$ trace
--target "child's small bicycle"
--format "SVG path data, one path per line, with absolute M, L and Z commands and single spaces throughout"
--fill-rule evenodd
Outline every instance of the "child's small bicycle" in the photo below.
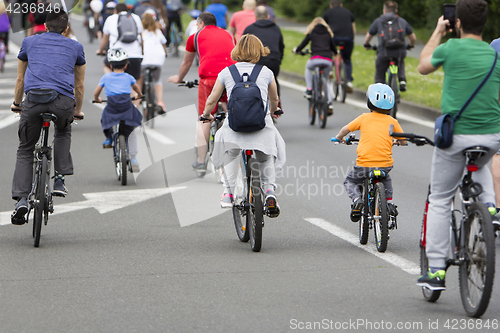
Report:
M 390 236 L 389 230 L 397 229 L 397 217 L 389 213 L 387 202 L 385 187 L 381 180 L 386 177 L 385 172 L 376 168 L 370 171 L 370 176 L 364 180 L 362 187 L 363 206 L 359 223 L 359 240 L 361 244 L 365 245 L 368 240 L 369 229 L 374 229 L 374 233 L 377 250 L 385 253 Z M 360 140 L 355 138 L 355 134 L 353 133 L 346 138 L 345 145 L 357 144 Z M 342 143 L 335 138 L 330 139 L 336 144 Z
M 127 171 L 132 173 L 133 172 L 130 158 L 129 153 L 127 136 L 123 129 L 125 124 L 125 120 L 121 120 L 119 124 L 113 127 L 112 145 L 113 151 L 113 158 L 115 166 L 115 170 L 118 181 L 120 181 L 123 186 L 127 185 Z M 134 100 L 143 98 L 143 96 L 130 98 Z M 97 101 L 93 100 L 92 103 L 100 103 Z M 108 101 L 106 100 L 102 100 L 102 104 Z

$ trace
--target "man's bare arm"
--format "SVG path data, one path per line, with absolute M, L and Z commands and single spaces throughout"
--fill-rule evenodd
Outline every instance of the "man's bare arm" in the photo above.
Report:
M 14 103 L 19 104 L 21 103 L 23 99 L 24 89 L 24 78 L 28 63 L 27 61 L 23 61 L 18 59 L 17 74 L 15 85 Z M 11 108 L 12 109 L 18 109 L 21 107 L 13 105 L 12 103 Z
M 75 76 L 75 86 L 74 90 L 76 106 L 75 109 L 74 114 L 78 116 L 83 116 L 83 112 L 81 110 L 83 102 L 84 90 L 84 85 L 85 71 L 86 65 L 83 65 L 79 66 L 75 66 L 74 70 Z

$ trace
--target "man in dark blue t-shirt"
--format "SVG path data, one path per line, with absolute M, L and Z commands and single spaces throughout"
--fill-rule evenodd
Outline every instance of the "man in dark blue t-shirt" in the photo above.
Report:
M 54 175 L 53 195 L 64 197 L 67 193 L 64 182 L 64 176 L 73 174 L 73 166 L 70 152 L 71 138 L 71 127 L 74 117 L 82 118 L 83 114 L 81 110 L 83 98 L 85 69 L 86 63 L 83 46 L 79 43 L 62 35 L 68 28 L 68 15 L 62 10 L 57 13 L 53 11 L 48 14 L 45 25 L 47 32 L 42 34 L 24 38 L 18 56 L 18 76 L 16 80 L 14 101 L 11 107 L 12 111 L 20 113 L 19 130 L 19 144 L 12 188 L 12 198 L 18 201 L 10 222 L 20 225 L 26 222 L 24 215 L 28 212 L 27 197 L 30 192 L 33 173 L 33 153 L 35 145 L 38 140 L 42 126 L 42 120 L 38 114 L 49 112 L 56 115 L 54 139 Z M 23 102 L 23 93 L 27 94 Z
M 351 82 L 353 80 L 352 75 L 352 66 L 351 57 L 354 45 L 354 37 L 356 33 L 356 28 L 354 16 L 349 10 L 343 7 L 342 0 L 331 0 L 329 9 L 324 13 L 323 18 L 329 25 L 334 35 L 334 41 L 336 45 L 343 45 L 341 52 L 342 57 L 345 64 L 349 92 L 352 92 L 353 86 Z

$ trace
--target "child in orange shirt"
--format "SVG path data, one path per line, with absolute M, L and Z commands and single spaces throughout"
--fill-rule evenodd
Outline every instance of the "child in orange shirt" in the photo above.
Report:
M 367 105 L 371 112 L 362 114 L 340 130 L 336 137 L 340 142 L 345 142 L 345 137 L 349 132 L 360 130 L 360 139 L 357 150 L 357 157 L 356 164 L 347 176 L 344 182 L 344 185 L 349 196 L 352 200 L 351 221 L 356 222 L 360 220 L 361 212 L 363 205 L 363 199 L 361 195 L 360 187 L 365 179 L 368 177 L 371 170 L 376 169 L 382 170 L 386 176 L 382 181 L 385 187 L 389 211 L 391 215 L 397 216 L 396 206 L 392 202 L 392 197 L 393 191 L 391 178 L 389 173 L 392 169 L 393 164 L 392 151 L 393 139 L 389 134 L 389 126 L 393 124 L 395 132 L 403 132 L 403 131 L 397 120 L 393 118 L 388 114 L 394 105 L 395 100 L 394 93 L 388 85 L 380 83 L 369 85 L 367 93 L 368 100 Z M 399 140 L 402 144 L 406 144 L 406 140 Z

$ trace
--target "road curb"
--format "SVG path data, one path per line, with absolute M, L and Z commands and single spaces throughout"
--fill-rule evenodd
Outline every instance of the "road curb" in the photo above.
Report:
M 441 115 L 441 110 L 420 105 L 409 101 L 401 100 L 400 105 L 406 113 L 422 118 L 428 119 L 433 121 L 439 116 Z M 296 83 L 299 82 L 304 82 L 304 76 L 299 74 L 284 71 L 280 71 L 279 77 Z M 357 100 L 362 102 L 366 101 L 366 92 L 359 89 L 354 89 L 354 93 L 347 95 Z

